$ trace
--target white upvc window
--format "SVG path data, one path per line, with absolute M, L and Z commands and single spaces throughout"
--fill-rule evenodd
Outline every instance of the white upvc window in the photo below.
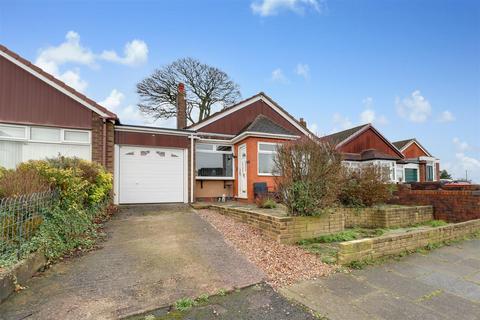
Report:
M 199 179 L 234 179 L 234 164 L 233 157 L 234 159 L 233 145 L 208 143 L 197 143 L 195 152 L 196 178 Z
M 59 128 L 41 127 L 31 127 L 30 130 L 30 140 L 34 142 L 60 143 L 61 141 L 61 129 Z
M 262 142 L 258 142 L 258 157 L 257 161 L 258 167 L 257 174 L 260 176 L 271 176 L 275 175 L 275 159 L 277 155 L 277 149 L 280 144 L 276 143 Z
M 5 140 L 27 140 L 28 138 L 28 127 L 26 126 L 13 125 L 5 124 L 0 124 L 0 139 Z
M 66 143 L 90 143 L 91 138 L 91 134 L 89 131 L 79 130 L 67 129 L 63 129 L 62 132 L 62 141 Z
M 82 159 L 91 160 L 91 132 L 87 130 L 81 130 L 39 126 L 35 126 L 13 125 L 0 123 L 0 166 L 8 168 L 15 168 L 19 163 L 31 160 L 50 158 L 56 157 L 60 155 L 70 157 L 77 157 Z

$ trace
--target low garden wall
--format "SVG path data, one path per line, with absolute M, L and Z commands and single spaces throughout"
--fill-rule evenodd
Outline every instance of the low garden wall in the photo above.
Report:
M 218 211 L 219 213 L 230 216 L 237 220 L 248 224 L 260 230 L 265 235 L 281 243 L 294 243 L 300 240 L 316 237 L 322 235 L 339 232 L 344 230 L 344 215 L 340 212 L 313 217 L 286 217 L 274 216 L 252 211 L 215 205 L 210 205 L 210 208 Z
M 413 250 L 424 247 L 430 244 L 439 243 L 452 240 L 460 239 L 480 231 L 480 219 L 473 220 L 425 230 L 420 230 L 402 234 L 381 236 L 376 238 L 363 239 L 344 242 L 340 243 L 337 259 L 338 263 L 342 264 L 346 264 L 351 262 L 378 258 L 398 254 L 407 251 Z
M 382 207 L 364 208 L 344 208 L 340 209 L 345 217 L 345 227 L 348 228 L 360 227 L 365 228 L 391 228 L 404 227 L 433 220 L 433 206 L 412 206 L 398 207 L 380 206 Z
M 38 252 L 36 252 L 29 255 L 24 259 L 18 262 L 10 268 L 0 272 L 0 303 L 4 300 L 17 289 L 17 286 L 21 286 L 25 284 L 35 273 L 47 265 L 47 260 L 43 254 Z
M 416 204 L 419 205 L 432 205 L 434 209 L 434 215 L 435 219 L 444 220 L 448 222 L 461 222 L 476 219 L 480 219 L 480 186 L 471 185 L 464 188 L 465 190 L 457 190 L 444 186 L 447 189 L 425 190 L 420 190 L 417 185 L 412 187 L 416 189 L 411 189 L 407 184 L 400 187 L 391 203 L 406 205 Z

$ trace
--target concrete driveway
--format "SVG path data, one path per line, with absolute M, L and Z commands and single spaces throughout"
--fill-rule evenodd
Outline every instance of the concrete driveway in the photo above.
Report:
M 336 274 L 330 277 L 313 281 L 304 282 L 282 289 L 283 294 L 298 301 L 329 319 L 333 320 L 340 319 L 344 320 L 353 319 L 357 320 L 384 319 L 394 320 L 417 319 L 463 319 L 476 320 L 480 319 L 480 240 L 472 240 L 441 248 L 424 255 L 416 254 L 404 258 L 399 261 L 392 261 L 383 265 L 371 267 L 362 270 L 354 271 L 350 274 Z
M 27 289 L 12 296 L 0 306 L 0 319 L 113 319 L 153 309 L 169 304 L 182 297 L 194 297 L 204 293 L 214 293 L 221 289 L 247 286 L 261 281 L 265 277 L 259 270 L 224 242 L 222 236 L 188 207 L 176 205 L 138 206 L 124 207 L 114 219 L 106 224 L 107 241 L 101 244 L 102 248 L 81 257 L 58 263 L 41 275 L 29 281 Z

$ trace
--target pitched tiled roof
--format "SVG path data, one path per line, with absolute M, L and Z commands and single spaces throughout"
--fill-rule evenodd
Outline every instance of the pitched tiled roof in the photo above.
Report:
M 412 139 L 408 139 L 394 142 L 391 143 L 400 150 L 401 149 L 405 146 L 412 141 L 416 141 L 415 140 L 413 137 Z
M 263 115 L 259 115 L 254 119 L 255 120 L 240 132 L 249 132 L 268 133 L 275 134 L 290 135 L 294 135 L 294 134 L 273 121 L 269 118 Z
M 365 124 L 355 127 L 342 131 L 332 134 L 321 137 L 321 140 L 328 141 L 331 145 L 336 145 L 340 143 L 348 138 L 357 132 L 361 130 L 367 126 L 369 126 L 369 124 Z
M 36 72 L 40 74 L 56 84 L 56 85 L 60 86 L 66 90 L 80 99 L 91 105 L 107 115 L 109 119 L 118 120 L 118 118 L 116 114 L 110 111 L 93 100 L 87 97 L 53 76 L 45 71 L 19 55 L 0 44 L 0 51 L 4 52 L 4 53 L 18 61 L 24 65 L 32 69 Z

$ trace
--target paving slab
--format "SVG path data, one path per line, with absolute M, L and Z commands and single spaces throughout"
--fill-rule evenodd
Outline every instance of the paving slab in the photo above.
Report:
M 27 283 L 28 288 L 12 296 L 0 305 L 0 319 L 114 319 L 167 305 L 182 297 L 194 297 L 204 293 L 213 293 L 223 288 L 243 287 L 262 281 L 264 274 L 227 244 L 216 230 L 187 206 L 173 205 L 162 206 L 134 206 L 121 208 L 120 213 L 106 224 L 107 240 L 101 244 L 101 248 L 79 257 L 56 264 L 39 277 L 33 279 Z
M 363 270 L 355 270 L 348 274 L 336 274 L 326 278 L 301 282 L 288 287 L 282 288 L 281 293 L 309 307 L 329 319 L 340 319 L 344 320 L 369 319 L 401 320 L 408 319 L 464 319 L 469 320 L 480 319 L 480 247 L 480 239 L 461 242 L 451 246 L 440 248 L 428 254 L 414 254 L 398 260 L 393 260 L 380 265 L 367 267 Z

